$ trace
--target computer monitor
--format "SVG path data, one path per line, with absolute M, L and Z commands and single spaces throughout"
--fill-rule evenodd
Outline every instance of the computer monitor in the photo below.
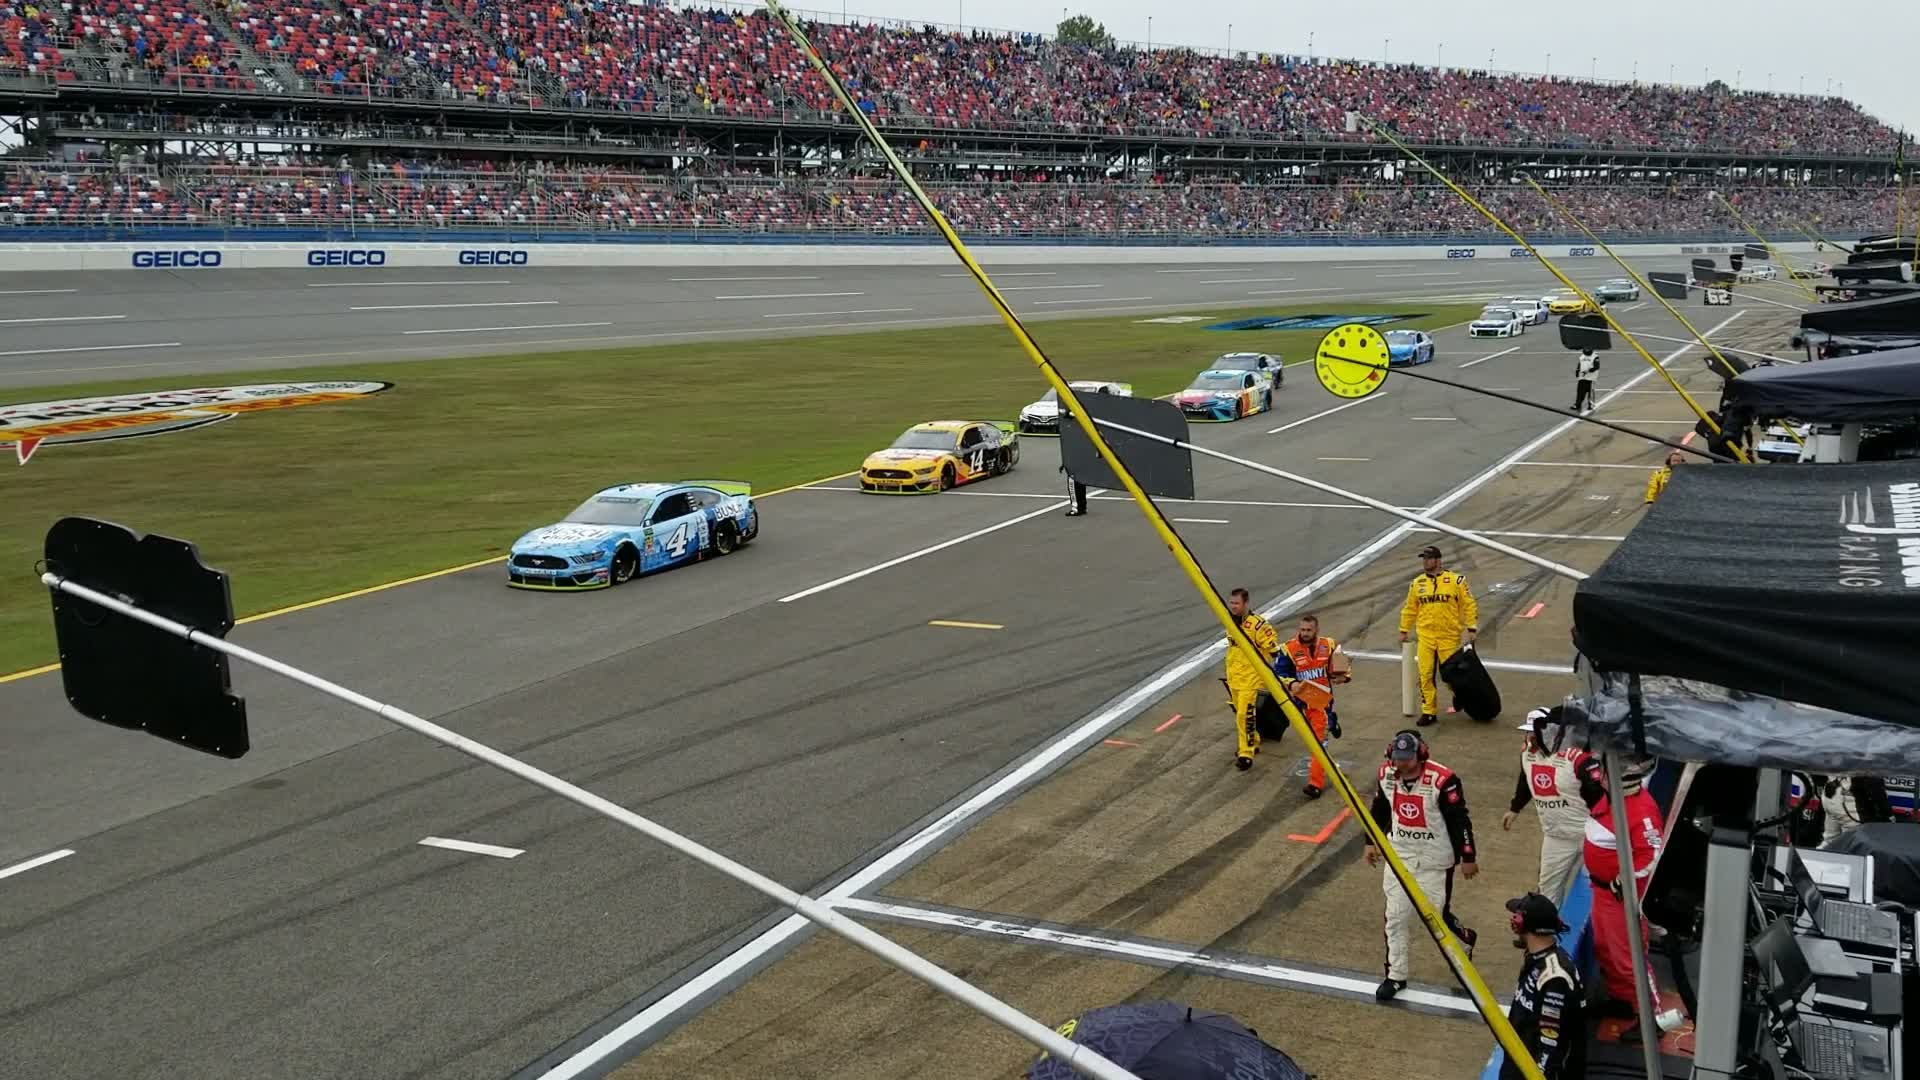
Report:
M 1750 944 L 1751 951 L 1769 988 L 1771 1000 L 1776 1010 L 1790 1014 L 1796 1010 L 1796 1004 L 1814 984 L 1814 972 L 1794 938 L 1792 919 L 1777 919 Z
M 1803 907 L 1816 926 L 1819 925 L 1819 911 L 1824 901 L 1824 894 L 1806 866 L 1796 849 L 1790 849 L 1788 861 L 1788 878 Z

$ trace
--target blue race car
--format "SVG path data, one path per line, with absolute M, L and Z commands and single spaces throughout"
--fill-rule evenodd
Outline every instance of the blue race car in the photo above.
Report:
M 601 490 L 558 523 L 528 532 L 513 543 L 508 561 L 508 583 L 511 587 L 548 590 L 583 590 L 611 587 L 646 573 L 732 552 L 757 537 L 759 521 L 749 484 L 722 481 L 685 481 L 677 483 L 627 484 Z
M 1413 330 L 1388 330 L 1383 335 L 1388 344 L 1390 355 L 1389 366 L 1409 366 L 1431 362 L 1435 355 L 1435 344 L 1429 333 Z

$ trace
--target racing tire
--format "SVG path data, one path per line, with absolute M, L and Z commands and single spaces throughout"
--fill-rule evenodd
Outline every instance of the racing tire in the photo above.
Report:
M 736 525 L 730 521 L 724 521 L 715 529 L 713 537 L 713 552 L 716 557 L 720 557 L 730 554 L 739 547 L 739 533 Z
M 955 469 L 950 463 L 942 467 L 940 479 L 940 491 L 950 490 L 956 486 L 957 479 Z
M 630 581 L 638 574 L 639 566 L 638 555 L 631 546 L 623 546 L 615 552 L 610 572 L 609 585 L 614 586 Z

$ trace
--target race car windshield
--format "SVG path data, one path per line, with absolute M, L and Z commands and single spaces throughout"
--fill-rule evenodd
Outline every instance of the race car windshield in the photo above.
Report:
M 1418 339 L 1417 335 L 1411 331 L 1396 331 L 1388 331 L 1384 336 L 1390 344 L 1408 345 L 1417 343 Z
M 891 448 L 898 449 L 933 450 L 953 450 L 956 444 L 955 437 L 951 432 L 935 431 L 909 430 L 894 441 Z
M 1055 404 L 1058 400 L 1058 395 L 1056 390 L 1050 388 L 1035 404 Z
M 564 520 L 572 523 L 627 527 L 645 525 L 652 500 L 639 497 L 596 497 L 585 502 Z
M 1215 366 L 1220 369 L 1233 370 L 1252 370 L 1257 368 L 1259 364 L 1259 358 L 1250 356 L 1224 356 L 1217 360 Z
M 1240 376 L 1232 374 L 1221 374 L 1217 375 L 1199 377 L 1192 383 L 1189 389 L 1200 390 L 1213 390 L 1236 389 L 1240 388 L 1242 380 Z
M 1484 311 L 1481 317 L 1484 320 L 1502 321 L 1514 318 L 1514 312 L 1508 309 L 1500 308 L 1491 308 Z

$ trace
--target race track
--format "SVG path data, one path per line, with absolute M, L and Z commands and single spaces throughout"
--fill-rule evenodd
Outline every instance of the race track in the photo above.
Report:
M 0 1043 L 23 1076 L 470 1077 L 510 1076 L 607 1017 L 647 1001 L 772 911 L 758 896 L 541 792 L 311 693 L 236 666 L 253 720 L 253 753 L 238 763 L 194 756 L 74 717 L 53 675 L 1 683 L 0 870 L 58 849 L 74 853 L 0 880 Z M 1062 518 L 1055 445 L 1035 438 L 1013 475 L 933 498 L 871 499 L 837 479 L 765 499 L 763 538 L 736 555 L 598 594 L 514 593 L 491 565 L 240 627 L 232 637 L 513 752 L 806 890 L 826 887 L 888 850 L 893 840 L 1213 634 L 1211 623 L 1134 509 L 1107 497 L 1085 519 Z M 33 286 L 77 291 L 0 301 L 7 317 L 125 314 L 97 322 L 16 324 L 0 379 L 11 386 L 287 366 L 328 357 L 368 359 L 981 319 L 984 304 L 970 283 L 938 268 L 843 271 L 504 272 L 458 285 L 400 285 L 451 276 L 399 271 L 328 289 L 306 274 L 48 275 Z M 1340 483 L 1403 506 L 1425 506 L 1553 425 L 1552 417 L 1409 379 L 1346 409 L 1296 370 L 1271 414 L 1196 430 L 1200 443 Z M 1406 297 L 1431 299 L 1553 285 L 1539 266 L 1455 267 L 1432 263 L 1354 267 L 1058 267 L 999 278 L 1022 311 L 1046 316 Z M 1262 603 L 1295 588 L 1388 527 L 1378 514 L 1203 458 L 1195 461 L 1200 502 L 1174 505 L 1175 518 L 1220 587 L 1247 586 Z M 1429 371 L 1562 404 L 1571 399 L 1570 361 L 1545 326 L 1515 341 L 1472 341 L 1450 328 Z M 421 845 L 429 836 L 518 849 L 512 859 Z M 1621 306 L 1627 326 L 1672 331 L 1651 305 Z M 165 349 L 45 353 L 145 341 Z M 1615 351 L 1603 387 L 1637 363 Z M 537 324 L 528 330 L 420 333 Z
M 925 267 L 363 270 L 70 272 L 0 278 L 0 324 L 7 329 L 0 351 L 0 388 L 177 374 L 203 375 L 346 360 L 370 361 L 672 342 L 735 336 L 841 332 L 994 319 L 976 287 L 956 269 Z M 1018 313 L 1038 319 L 1181 309 L 1226 308 L 1347 300 L 1495 295 L 1508 283 L 1553 286 L 1551 278 L 1529 260 L 1479 263 L 1294 263 L 1163 266 L 1020 266 L 994 275 Z M 1589 260 L 1579 268 L 1594 281 L 1614 274 Z

